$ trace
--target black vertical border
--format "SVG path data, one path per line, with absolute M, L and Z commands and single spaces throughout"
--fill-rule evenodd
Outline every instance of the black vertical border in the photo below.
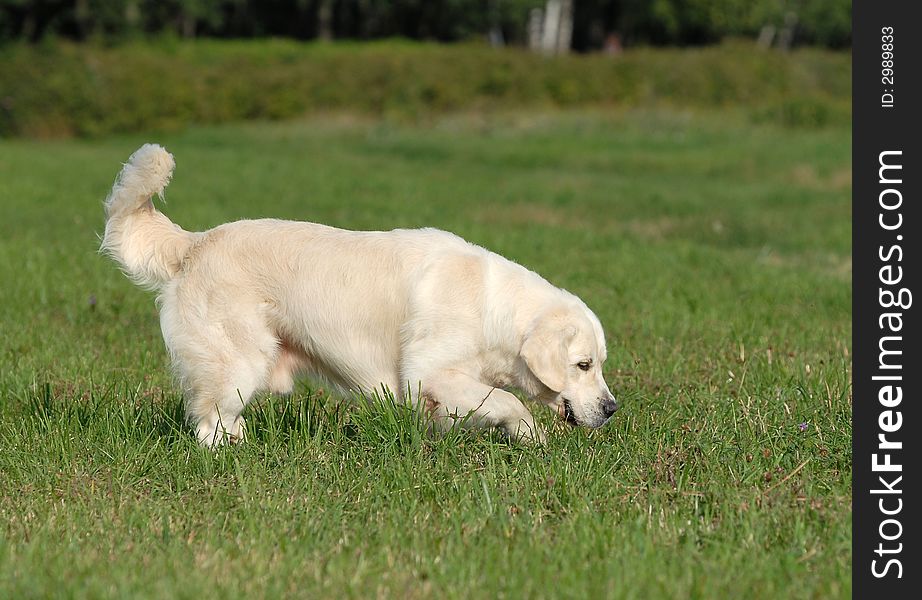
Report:
M 922 596 L 922 565 L 920 561 L 919 492 L 922 488 L 918 469 L 922 425 L 919 420 L 922 391 L 918 315 L 922 309 L 922 290 L 918 286 L 922 265 L 918 250 L 922 227 L 917 206 L 922 200 L 922 158 L 919 141 L 922 100 L 919 81 L 922 76 L 922 21 L 917 0 L 853 0 L 853 80 L 853 150 L 853 534 L 852 577 L 854 598 L 898 599 Z M 878 374 L 879 340 L 889 330 L 879 328 L 879 315 L 893 310 L 903 312 L 901 369 L 903 400 L 898 408 L 904 421 L 899 431 L 887 434 L 888 439 L 902 441 L 903 449 L 894 451 L 878 450 L 879 417 L 886 408 L 877 399 L 882 382 L 871 379 Z M 880 225 L 879 194 L 890 186 L 879 183 L 879 154 L 890 150 L 901 150 L 902 182 L 899 187 L 903 200 L 900 209 L 904 221 L 899 231 L 885 231 Z M 882 309 L 878 300 L 880 268 L 887 264 L 903 266 L 903 281 L 890 289 L 905 287 L 914 293 L 910 309 Z M 899 495 L 872 494 L 872 490 L 883 488 L 878 478 L 881 474 L 892 484 L 893 474 L 871 472 L 872 454 L 890 453 L 893 462 L 902 465 Z M 900 521 L 902 532 L 899 539 L 887 542 L 880 536 L 880 525 L 889 516 L 882 514 L 878 502 L 886 496 L 886 508 L 894 509 L 897 497 L 902 498 L 902 510 L 892 517 Z M 892 86 L 882 81 L 882 30 L 893 26 L 894 78 Z M 892 564 L 887 576 L 878 579 L 872 572 L 873 559 L 881 571 L 890 557 L 901 561 L 902 578 L 895 577 L 898 571 Z M 885 254 L 895 244 L 903 250 L 902 261 L 882 261 L 879 252 Z M 885 88 L 893 89 L 893 108 L 881 107 Z M 899 553 L 878 555 L 879 544 L 895 549 L 900 542 L 903 546 Z M 884 530 L 890 536 L 898 529 L 892 522 Z

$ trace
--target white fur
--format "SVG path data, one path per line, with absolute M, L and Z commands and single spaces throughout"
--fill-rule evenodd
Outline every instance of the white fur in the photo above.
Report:
M 162 333 L 186 397 L 186 413 L 206 446 L 243 437 L 242 410 L 258 390 L 290 393 L 295 378 L 303 372 L 323 377 L 345 393 L 370 394 L 385 388 L 428 412 L 439 425 L 500 426 L 517 440 L 542 439 L 531 414 L 507 388 L 517 388 L 549 406 L 571 422 L 592 427 L 604 425 L 616 405 L 601 375 L 606 353 L 603 330 L 596 316 L 576 296 L 553 286 L 533 272 L 454 235 L 433 229 L 356 232 L 311 223 L 264 219 L 228 223 L 202 233 L 185 232 L 153 207 L 151 196 L 162 193 L 173 172 L 173 157 L 160 146 L 147 144 L 134 153 L 124 167 L 106 201 L 107 222 L 102 247 L 135 282 L 159 290 Z

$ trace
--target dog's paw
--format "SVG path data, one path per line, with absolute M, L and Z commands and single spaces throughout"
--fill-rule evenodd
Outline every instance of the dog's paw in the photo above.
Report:
M 208 448 L 215 448 L 225 445 L 235 445 L 246 441 L 246 429 L 243 417 L 237 417 L 233 423 L 229 428 L 224 427 L 221 422 L 215 419 L 207 420 L 203 420 L 196 428 L 197 439 L 202 446 Z
M 238 416 L 233 425 L 228 433 L 228 443 L 235 444 L 243 443 L 247 439 L 246 428 L 246 424 L 244 419 L 242 416 Z
M 544 444 L 546 441 L 546 434 L 531 420 L 519 420 L 518 422 L 505 428 L 507 433 L 512 440 L 523 445 L 529 445 Z

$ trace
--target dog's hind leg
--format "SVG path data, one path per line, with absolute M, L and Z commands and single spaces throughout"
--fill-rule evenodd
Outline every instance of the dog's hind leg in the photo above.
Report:
M 196 431 L 197 438 L 202 445 L 214 446 L 229 442 L 242 441 L 245 435 L 244 420 L 241 414 L 256 392 L 267 387 L 273 365 L 278 361 L 279 345 L 276 337 L 256 319 L 242 319 L 229 317 L 218 321 L 180 320 L 178 326 L 174 319 L 183 317 L 165 309 L 161 314 L 161 322 L 177 375 L 185 392 L 185 409 L 187 418 Z
M 297 345 L 281 337 L 278 346 L 278 350 L 273 364 L 268 376 L 267 387 L 270 392 L 281 395 L 287 395 L 293 392 L 296 377 L 302 372 L 306 371 L 312 364 L 310 357 Z
M 245 439 L 245 423 L 241 413 L 252 397 L 257 388 L 252 380 L 249 380 L 238 371 L 224 381 L 214 386 L 198 386 L 186 400 L 186 410 L 189 420 L 195 427 L 197 440 L 204 446 L 216 446 L 225 443 L 235 443 Z
M 186 412 L 188 419 L 195 429 L 197 438 L 202 445 L 215 446 L 227 442 L 235 443 L 245 438 L 243 411 L 257 391 L 265 387 L 271 361 L 252 352 L 243 352 L 235 356 L 226 354 L 219 360 L 202 368 L 193 367 L 183 377 L 186 390 Z

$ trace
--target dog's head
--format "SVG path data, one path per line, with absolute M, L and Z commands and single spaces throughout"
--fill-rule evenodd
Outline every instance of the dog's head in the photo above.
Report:
M 532 375 L 547 389 L 541 395 L 548 404 L 557 410 L 559 416 L 572 424 L 593 428 L 602 427 L 619 407 L 602 376 L 602 368 L 607 356 L 603 330 L 596 316 L 581 301 L 575 300 L 543 311 L 532 323 L 523 343 L 520 354 Z

